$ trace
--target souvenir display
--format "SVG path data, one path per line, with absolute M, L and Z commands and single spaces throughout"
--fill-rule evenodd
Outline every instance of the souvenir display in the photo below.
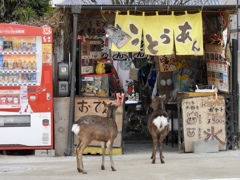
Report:
M 83 42 L 81 42 L 81 61 L 80 59 L 81 67 L 81 74 L 87 74 L 94 73 L 95 71 L 94 67 L 95 63 L 95 61 L 100 61 L 102 57 L 101 44 L 101 40 L 97 39 L 85 39 L 85 41 Z

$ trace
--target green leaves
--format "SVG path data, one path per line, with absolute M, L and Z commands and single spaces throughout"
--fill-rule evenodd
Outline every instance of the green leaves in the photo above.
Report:
M 32 7 L 28 6 L 27 7 L 21 6 L 17 8 L 12 12 L 12 17 L 13 15 L 14 19 L 20 22 L 25 22 L 30 20 L 30 21 L 34 19 L 35 18 L 37 18 L 37 15 L 35 11 Z
M 51 10 L 51 6 L 50 5 L 49 0 L 1 0 L 0 3 L 0 16 L 3 18 L 0 18 L 0 22 L 7 22 L 16 21 L 20 23 L 22 23 L 34 20 L 35 19 L 37 19 L 43 16 L 46 12 Z

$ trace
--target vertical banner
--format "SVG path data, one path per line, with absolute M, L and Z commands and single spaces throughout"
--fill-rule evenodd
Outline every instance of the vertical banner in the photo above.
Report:
M 183 15 L 178 16 L 174 16 L 174 34 L 175 38 L 176 54 L 179 55 L 203 55 L 203 38 L 202 17 L 202 12 L 197 13 L 193 14 L 188 14 L 185 10 L 185 14 Z
M 123 31 L 129 35 L 130 37 L 131 35 L 131 40 L 128 41 L 123 47 L 119 48 L 117 48 L 113 43 L 112 46 L 112 51 L 115 52 L 138 52 L 140 51 L 141 43 L 142 32 L 143 24 L 143 16 L 139 16 L 129 15 L 129 11 L 128 10 L 127 15 L 119 15 L 118 12 L 116 13 L 115 26 L 116 27 L 120 27 L 122 31 Z
M 145 54 L 150 55 L 156 56 L 157 54 L 158 56 L 165 55 L 169 55 L 173 54 L 173 47 L 174 43 L 173 38 L 173 15 L 158 15 L 157 11 L 155 16 L 145 16 L 144 19 L 144 27 L 143 31 L 144 35 L 145 53 Z
M 53 55 L 52 50 L 52 28 L 50 26 L 46 25 L 45 24 L 42 28 L 42 56 L 43 54 L 42 61 L 43 65 L 52 65 L 52 53 Z
M 42 44 L 43 56 L 42 63 L 45 65 L 52 65 L 52 44 Z

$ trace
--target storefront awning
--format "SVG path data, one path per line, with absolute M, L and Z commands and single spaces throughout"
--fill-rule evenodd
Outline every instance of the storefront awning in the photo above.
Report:
M 166 10 L 170 11 L 175 10 L 218 10 L 220 11 L 228 9 L 235 9 L 237 10 L 240 6 L 238 5 L 193 5 L 189 6 L 181 5 L 88 5 L 64 4 L 54 4 L 58 7 L 70 8 L 73 6 L 78 6 L 83 10 L 131 10 L 135 11 L 140 10 L 142 11 L 147 10 L 153 10 L 155 11 Z

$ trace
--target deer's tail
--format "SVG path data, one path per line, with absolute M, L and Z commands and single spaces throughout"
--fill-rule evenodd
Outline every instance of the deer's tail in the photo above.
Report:
M 76 134 L 78 134 L 80 130 L 80 126 L 77 124 L 73 124 L 72 128 L 72 132 L 74 132 L 74 134 L 78 135 Z

